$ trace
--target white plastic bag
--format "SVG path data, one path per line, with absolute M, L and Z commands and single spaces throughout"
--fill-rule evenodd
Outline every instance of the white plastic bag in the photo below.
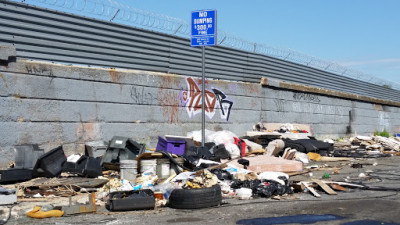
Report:
M 236 190 L 236 197 L 238 197 L 240 199 L 244 200 L 251 199 L 252 193 L 252 189 L 246 188 L 241 188 Z
M 216 145 L 223 144 L 226 146 L 228 144 L 234 144 L 234 137 L 238 137 L 237 135 L 232 132 L 225 130 L 221 131 L 215 132 L 209 135 L 205 135 L 207 136 L 207 141 L 214 142 Z
M 225 144 L 225 148 L 228 152 L 230 154 L 231 158 L 234 158 L 240 156 L 240 150 L 237 145 L 236 145 L 232 143 L 228 143 L 230 144 Z
M 187 137 L 192 138 L 193 138 L 194 141 L 198 142 L 202 142 L 202 132 L 201 130 L 197 130 L 195 131 L 189 132 L 187 133 Z M 205 142 L 211 142 L 208 140 L 208 136 L 212 135 L 216 132 L 209 130 L 205 129 L 205 133 L 206 139 L 205 137 Z
M 297 151 L 295 155 L 295 159 L 298 161 L 302 162 L 304 164 L 308 164 L 309 162 L 309 158 L 307 154 L 305 153 L 299 152 Z
M 279 183 L 283 185 L 285 185 L 285 180 L 280 178 L 281 177 L 282 177 L 286 178 L 286 182 L 289 178 L 288 174 L 281 172 L 263 172 L 258 175 L 258 179 L 261 180 L 271 180 Z

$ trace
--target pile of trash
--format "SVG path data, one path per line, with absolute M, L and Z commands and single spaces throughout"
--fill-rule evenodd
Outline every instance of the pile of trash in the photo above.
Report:
M 329 193 L 334 193 L 328 186 L 337 187 L 338 185 L 319 180 L 295 183 L 289 181 L 289 174 L 300 174 L 313 168 L 304 166 L 313 161 L 322 161 L 345 160 L 349 157 L 357 157 L 362 153 L 368 156 L 376 156 L 400 151 L 400 142 L 398 138 L 371 137 L 358 136 L 345 141 L 317 140 L 311 136 L 303 136 L 299 139 L 279 136 L 268 132 L 249 133 L 245 136 L 240 137 L 229 131 L 206 131 L 205 146 L 199 146 L 202 141 L 201 131 L 190 132 L 185 136 L 159 135 L 156 149 L 147 149 L 144 144 L 139 143 L 128 137 L 115 136 L 109 141 L 97 141 L 85 143 L 85 155 L 77 154 L 66 156 L 61 145 L 45 153 L 38 145 L 32 144 L 15 146 L 16 156 L 12 168 L 0 171 L 0 184 L 14 184 L 15 190 L 2 189 L 2 193 L 10 194 L 8 204 L 16 203 L 17 198 L 46 198 L 52 196 L 70 197 L 82 193 L 89 193 L 89 201 L 83 205 L 72 205 L 46 210 L 37 207 L 26 215 L 35 218 L 41 218 L 91 212 L 96 211 L 96 205 L 104 205 L 108 211 L 123 211 L 153 209 L 159 207 L 168 207 L 180 209 L 195 209 L 221 205 L 222 199 L 253 199 L 251 198 L 286 196 L 298 191 L 312 191 L 316 184 Z M 278 130 L 281 132 L 309 134 L 307 130 L 300 130 L 286 125 Z
M 333 153 L 334 156 L 341 157 L 365 158 L 388 157 L 400 154 L 400 137 L 394 137 L 370 136 L 357 136 L 347 139 L 348 140 L 343 139 L 337 140 L 334 144 L 335 151 Z

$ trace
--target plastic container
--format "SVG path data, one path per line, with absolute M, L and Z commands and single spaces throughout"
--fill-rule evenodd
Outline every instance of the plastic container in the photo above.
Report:
M 64 163 L 62 168 L 62 172 L 67 172 L 72 173 L 91 178 L 95 178 L 102 175 L 102 169 L 99 161 L 93 157 L 81 156 L 77 162 L 76 163 L 72 162 L 68 162 L 68 161 Z
M 109 199 L 107 203 L 106 208 L 111 211 L 128 211 L 135 210 L 154 209 L 155 205 L 155 197 L 153 191 L 149 189 L 144 190 L 130 191 L 113 192 L 109 194 Z
M 171 183 L 163 183 L 165 184 L 160 184 L 154 187 L 155 190 L 161 192 L 163 196 L 163 200 L 164 199 L 168 200 L 171 193 L 175 188 Z
M 132 181 L 136 180 L 137 172 L 137 160 L 121 160 L 120 163 L 120 169 L 121 179 L 125 179 L 127 180 Z
M 32 169 L 17 169 L 11 168 L 13 169 L 4 170 L 0 170 L 0 184 L 7 184 L 26 181 L 32 179 Z
M 65 162 L 67 161 L 66 157 L 62 148 L 62 146 L 60 146 L 56 148 L 51 150 L 40 157 L 37 161 L 35 167 L 33 171 L 33 177 L 38 177 L 43 176 L 51 178 L 52 177 L 56 177 L 60 175 L 62 171 L 62 167 Z
M 171 172 L 170 169 L 170 161 L 169 159 L 161 158 L 159 159 L 157 159 L 156 171 L 156 175 L 160 178 L 167 178 L 169 177 Z
M 26 144 L 24 145 L 19 145 L 15 146 L 16 151 L 15 158 L 15 168 L 22 169 L 32 169 L 35 165 L 37 160 L 40 156 L 44 154 L 44 150 L 39 148 L 37 144 Z
M 90 157 L 98 158 L 102 157 L 105 153 L 107 149 L 107 143 L 104 141 L 94 141 L 90 142 L 86 142 L 85 145 L 85 155 L 86 155 Z
M 157 148 L 156 146 L 156 151 L 163 151 L 161 150 L 167 151 L 173 154 L 179 155 L 183 155 L 185 152 L 186 141 L 168 140 L 160 136 L 158 138 Z
M 153 173 L 155 175 L 156 173 L 157 161 L 156 159 L 152 159 L 150 160 L 141 160 L 140 165 L 140 171 L 142 174 L 146 173 Z
M 126 137 L 114 136 L 111 141 L 102 159 L 101 164 L 105 169 L 116 170 L 120 170 L 120 165 L 119 165 L 121 160 L 131 160 L 136 159 L 136 157 L 145 151 L 145 146 L 136 142 L 131 139 Z

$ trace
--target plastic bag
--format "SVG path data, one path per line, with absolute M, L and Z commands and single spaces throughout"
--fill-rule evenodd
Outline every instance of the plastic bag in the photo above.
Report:
M 189 132 L 187 133 L 187 137 L 192 138 L 193 138 L 194 141 L 198 142 L 202 142 L 202 132 L 201 130 L 197 130 L 195 131 Z M 205 140 L 207 140 L 204 142 L 213 142 L 209 140 L 208 141 L 208 137 L 213 135 L 216 132 L 209 130 L 205 129 L 205 136 L 206 136 Z
M 236 190 L 236 196 L 240 199 L 244 200 L 245 199 L 250 199 L 252 197 L 252 193 L 253 193 L 252 189 L 246 188 L 241 188 Z
M 231 185 L 231 188 L 235 189 L 244 188 L 248 188 L 253 190 L 253 191 L 257 190 L 257 188 L 261 183 L 261 181 L 259 180 L 248 180 L 242 181 L 238 180 L 234 180 Z
M 283 185 L 287 184 L 288 182 L 289 177 L 288 174 L 281 172 L 263 172 L 258 175 L 258 179 L 262 180 L 273 181 L 274 181 Z
M 295 160 L 302 162 L 303 164 L 307 164 L 311 161 L 310 160 L 307 154 L 300 152 L 297 151 L 295 155 Z
M 230 144 L 225 144 L 225 147 L 228 152 L 229 153 L 231 158 L 234 158 L 240 156 L 240 150 L 237 145 L 236 145 L 233 143 L 228 143 Z
M 233 177 L 232 176 L 229 172 L 221 169 L 215 169 L 211 170 L 211 173 L 215 174 L 219 180 L 232 180 Z
M 255 193 L 261 196 L 262 197 L 269 197 L 273 196 L 278 195 L 290 194 L 294 192 L 292 190 L 289 186 L 285 185 L 282 185 L 279 183 L 272 181 L 268 182 L 262 182 L 256 189 Z

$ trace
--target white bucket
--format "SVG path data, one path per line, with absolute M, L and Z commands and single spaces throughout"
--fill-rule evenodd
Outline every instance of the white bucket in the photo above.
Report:
M 169 159 L 160 158 L 162 159 L 157 159 L 156 173 L 159 178 L 168 178 L 170 175 L 170 163 Z
M 156 169 L 157 163 L 156 159 L 152 159 L 150 160 L 141 160 L 140 165 L 140 171 L 142 174 L 145 173 L 151 173 L 156 174 Z
M 120 163 L 120 173 L 121 179 L 124 179 L 132 181 L 136 179 L 137 173 L 137 160 L 121 160 Z

